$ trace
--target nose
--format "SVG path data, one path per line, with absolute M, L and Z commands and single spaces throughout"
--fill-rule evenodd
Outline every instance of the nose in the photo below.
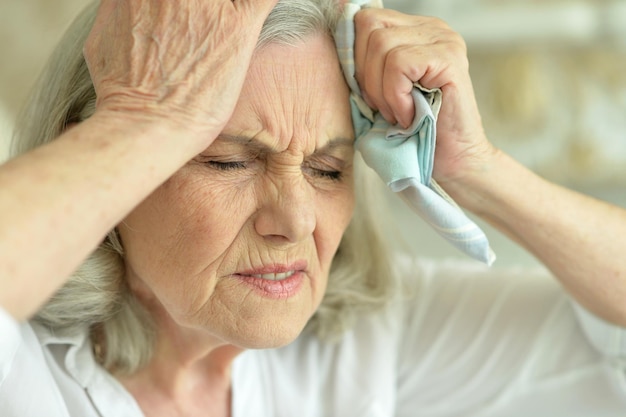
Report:
M 295 243 L 303 240 L 312 234 L 316 226 L 314 191 L 302 175 L 293 175 L 289 178 L 274 179 L 265 186 L 259 192 L 260 207 L 255 218 L 255 229 L 258 234 L 276 243 Z

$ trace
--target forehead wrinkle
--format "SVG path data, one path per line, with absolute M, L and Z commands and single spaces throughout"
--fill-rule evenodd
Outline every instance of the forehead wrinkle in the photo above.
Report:
M 339 137 L 353 137 L 351 123 L 344 123 L 338 119 L 336 106 L 328 105 L 328 98 L 336 99 L 336 84 L 341 83 L 346 88 L 332 40 L 313 36 L 298 46 L 270 45 L 255 53 L 244 88 L 235 129 L 228 132 L 247 137 L 252 137 L 266 145 L 262 150 L 274 153 L 280 150 L 298 154 L 311 154 L 332 148 L 324 148 L 331 138 L 333 143 Z M 349 139 L 349 146 L 354 141 Z
M 253 106 L 264 128 L 273 136 L 273 140 L 289 149 L 311 153 L 318 147 L 318 138 L 323 138 L 322 131 L 325 124 L 321 121 L 328 115 L 325 103 L 325 95 L 317 88 L 311 88 L 311 84 L 319 85 L 322 71 L 317 70 L 313 58 L 306 58 L 295 65 L 296 59 L 290 56 L 289 49 L 298 52 L 297 47 L 284 46 L 282 51 L 287 51 L 287 58 L 283 61 L 276 61 L 260 65 L 257 69 L 257 77 L 264 81 L 258 85 L 256 90 L 263 99 L 254 101 Z
M 289 112 L 289 108 L 293 109 L 295 100 L 293 96 L 298 93 L 298 89 L 287 90 L 286 86 L 292 84 L 289 74 L 286 74 L 285 65 L 281 62 L 263 66 L 263 70 L 261 73 L 261 79 L 265 79 L 260 88 L 266 100 L 259 100 L 255 102 L 256 113 L 258 116 L 265 131 L 269 133 L 272 141 L 278 146 L 282 143 L 281 137 L 284 132 L 294 132 L 294 126 L 295 114 Z M 291 134 L 286 146 L 290 143 L 293 135 Z M 287 116 L 290 114 L 291 118 Z
M 271 154 L 274 153 L 278 153 L 282 151 L 262 142 L 256 137 L 242 135 L 220 134 L 217 140 L 233 143 L 263 153 Z M 335 137 L 330 139 L 321 147 L 316 147 L 312 154 L 328 153 L 335 149 L 343 147 L 352 148 L 354 141 L 352 138 L 342 137 Z
M 308 61 L 301 66 L 289 65 L 277 65 L 271 67 L 271 75 L 274 88 L 273 89 L 278 106 L 273 109 L 272 113 L 277 123 L 275 127 L 279 130 L 275 132 L 278 142 L 285 140 L 287 144 L 286 148 L 291 148 L 295 145 L 303 151 L 310 153 L 315 147 L 316 141 L 310 139 L 316 136 L 315 127 L 315 119 L 320 117 L 314 106 L 316 91 L 308 86 L 312 83 L 310 69 Z M 295 88 L 286 86 L 296 86 Z

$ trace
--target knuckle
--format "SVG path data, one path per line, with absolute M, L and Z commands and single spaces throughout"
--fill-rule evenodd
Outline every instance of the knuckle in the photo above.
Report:
M 463 37 L 457 32 L 456 32 L 449 28 L 445 33 L 444 31 L 444 35 L 453 46 L 456 50 L 465 51 L 466 49 L 466 43 Z
M 428 17 L 429 22 L 427 22 L 435 28 L 447 30 L 451 30 L 447 22 L 442 19 L 438 17 Z
M 465 42 L 462 37 L 458 36 L 456 38 L 451 40 L 448 45 L 449 54 L 451 55 L 453 59 L 457 60 L 462 63 L 466 64 L 468 60 L 467 55 L 467 47 Z
M 467 45 L 465 40 L 461 35 L 457 33 L 456 36 L 456 45 L 458 49 L 459 52 L 464 55 L 467 55 Z
M 418 81 L 421 76 L 419 69 L 424 63 L 425 58 L 423 52 L 417 48 L 411 48 L 410 52 L 407 48 L 396 48 L 388 53 L 386 62 L 385 63 L 385 72 L 393 74 L 396 76 L 404 76 L 408 78 L 412 81 Z
M 379 26 L 378 21 L 379 23 L 379 14 L 377 9 L 371 8 L 366 8 L 361 10 L 354 16 L 355 25 L 360 29 L 372 30 Z
M 433 35 L 433 37 L 439 40 L 450 41 L 457 41 L 457 39 L 462 39 L 459 34 L 455 31 L 443 20 L 439 18 L 435 17 L 428 17 L 426 25 L 428 29 Z
M 403 49 L 399 48 L 395 48 L 388 52 L 385 62 L 385 70 L 388 71 L 399 72 L 403 71 L 405 65 L 406 57 L 406 53 Z
M 370 35 L 368 42 L 368 49 L 375 53 L 379 53 L 384 52 L 389 49 L 388 45 L 389 45 L 390 40 L 385 29 L 381 28 L 373 30 Z

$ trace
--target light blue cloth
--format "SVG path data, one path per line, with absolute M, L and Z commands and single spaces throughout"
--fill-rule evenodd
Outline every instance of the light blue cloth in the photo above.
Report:
M 373 112 L 362 99 L 359 87 L 355 78 L 354 47 L 355 32 L 354 27 L 354 16 L 364 6 L 371 5 L 371 0 L 353 0 L 345 6 L 344 17 L 338 26 L 335 35 L 335 41 L 345 77 L 352 91 L 351 98 L 352 114 L 356 137 L 355 147 L 362 155 L 366 163 L 375 170 L 387 185 L 395 192 L 437 232 L 453 245 L 470 256 L 489 265 L 495 260 L 495 256 L 484 233 L 435 182 L 432 177 L 436 139 L 436 120 L 441 104 L 441 90 L 427 90 L 416 84 L 412 93 L 415 103 L 415 119 L 408 129 L 389 125 L 378 112 Z

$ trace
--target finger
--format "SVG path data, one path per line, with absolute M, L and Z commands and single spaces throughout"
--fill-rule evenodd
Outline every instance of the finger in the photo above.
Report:
M 354 18 L 355 30 L 354 58 L 355 64 L 355 77 L 362 90 L 364 85 L 363 74 L 367 64 L 365 64 L 370 34 L 374 31 L 383 27 L 382 22 L 378 19 L 374 9 L 363 9 L 357 13 Z M 370 99 L 367 91 L 362 91 L 365 100 L 370 107 L 377 109 L 374 104 Z
M 404 128 L 408 128 L 411 124 L 414 118 L 415 110 L 412 94 L 414 87 L 414 79 L 420 79 L 419 72 L 415 66 L 411 65 L 411 55 L 408 47 L 398 47 L 387 53 L 382 80 L 382 92 L 384 100 L 394 117 Z
M 388 44 L 392 43 L 391 38 L 385 35 L 386 29 L 379 29 L 371 33 L 366 53 L 365 61 L 362 72 L 362 88 L 366 91 L 369 98 L 375 107 L 389 123 L 394 124 L 397 122 L 390 107 L 384 98 L 383 85 L 383 78 L 388 51 L 393 47 Z
M 417 23 L 416 17 L 385 9 L 368 9 L 360 11 L 355 18 L 356 39 L 355 50 L 356 78 L 362 90 L 363 97 L 370 107 L 379 111 L 388 122 L 395 124 L 398 118 L 386 100 L 383 84 L 384 69 L 386 65 L 387 53 L 400 45 L 415 42 L 415 30 L 411 26 Z M 404 115 L 405 120 L 410 117 L 410 110 L 403 112 L 404 104 L 396 111 Z M 404 84 L 401 90 L 406 92 L 408 87 Z M 400 101 L 406 102 L 406 98 Z

